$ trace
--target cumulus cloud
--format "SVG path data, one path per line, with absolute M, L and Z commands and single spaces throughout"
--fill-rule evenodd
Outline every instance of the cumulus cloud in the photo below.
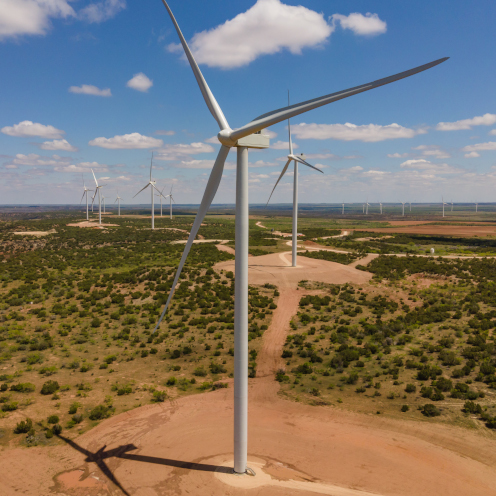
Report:
M 395 123 L 384 126 L 373 124 L 359 126 L 351 123 L 339 124 L 309 124 L 301 123 L 292 127 L 293 133 L 298 139 L 316 139 L 321 140 L 332 139 L 346 141 L 356 140 L 366 142 L 376 142 L 393 139 L 406 138 L 412 138 L 419 134 L 425 134 L 427 130 L 421 129 L 417 130 L 406 128 Z
M 496 135 L 496 129 L 494 129 L 490 131 L 489 134 L 490 135 Z
M 399 153 L 394 153 L 392 154 L 387 154 L 387 157 L 392 158 L 405 158 L 410 154 L 406 153 L 401 154 Z
M 489 151 L 493 151 L 496 150 L 496 142 L 487 142 L 485 143 L 481 143 L 473 145 L 469 145 L 462 148 L 462 152 L 466 152 L 467 154 L 471 152 Z
M 69 88 L 69 92 L 77 94 L 82 94 L 91 95 L 95 96 L 108 97 L 112 96 L 110 88 L 101 89 L 95 86 L 91 85 L 86 85 L 84 84 L 80 86 L 72 86 Z
M 39 148 L 43 150 L 56 151 L 58 150 L 63 151 L 78 151 L 78 149 L 70 144 L 67 140 L 63 139 L 61 140 L 46 141 L 40 144 L 36 144 Z
M 11 162 L 12 165 L 19 165 L 35 167 L 46 166 L 55 166 L 68 165 L 72 162 L 70 158 L 61 157 L 57 155 L 53 155 L 52 157 L 44 157 L 37 154 L 16 154 L 15 158 Z
M 452 174 L 462 172 L 462 170 L 453 167 L 447 164 L 435 164 L 425 159 L 412 159 L 404 162 L 399 166 L 403 169 L 407 169 L 423 171 L 427 172 L 433 175 L 440 174 Z
M 91 168 L 95 171 L 102 172 L 108 172 L 107 165 L 103 164 L 99 164 L 98 162 L 81 162 L 77 164 L 63 165 L 54 166 L 54 170 L 58 172 L 88 173 L 91 173 Z M 103 179 L 109 179 L 107 178 L 100 178 L 100 182 Z
M 138 133 L 132 133 L 120 136 L 117 135 L 112 138 L 99 137 L 89 141 L 89 146 L 96 146 L 109 149 L 140 149 L 157 148 L 163 146 L 163 140 L 142 135 Z
M 480 154 L 477 152 L 473 151 L 469 153 L 464 154 L 465 158 L 476 158 L 480 157 Z
M 65 132 L 50 125 L 43 125 L 39 123 L 35 123 L 26 120 L 12 126 L 6 126 L 1 129 L 1 132 L 7 135 L 17 137 L 40 137 L 48 139 L 60 139 Z
M 216 150 L 210 145 L 205 143 L 199 142 L 188 144 L 168 144 L 161 148 L 156 156 L 156 160 L 165 160 L 163 161 L 176 160 L 183 156 L 214 152 Z
M 355 35 L 369 36 L 373 36 L 385 33 L 387 30 L 387 26 L 386 22 L 381 20 L 377 14 L 368 13 L 364 15 L 360 13 L 352 13 L 348 16 L 337 14 L 331 16 L 333 23 L 339 23 L 343 29 L 350 29 Z
M 175 131 L 171 130 L 158 130 L 153 134 L 165 136 L 170 136 L 175 135 Z
M 141 92 L 148 92 L 149 88 L 153 86 L 153 81 L 148 78 L 144 73 L 139 73 L 134 75 L 132 79 L 127 82 L 126 86 Z
M 277 133 L 269 129 L 265 129 L 261 132 L 265 135 L 269 137 L 269 139 L 275 139 L 278 135 Z
M 423 156 L 427 156 L 442 159 L 450 158 L 452 156 L 448 152 L 444 150 L 440 147 L 436 145 L 421 145 L 412 149 L 421 151 Z
M 324 19 L 324 15 L 301 6 L 292 6 L 283 4 L 280 0 L 259 0 L 248 10 L 212 29 L 195 34 L 190 43 L 191 48 L 198 63 L 225 69 L 230 69 L 247 65 L 261 56 L 280 52 L 285 49 L 294 54 L 300 54 L 303 48 L 316 47 L 323 44 L 329 37 L 335 28 Z M 168 46 L 169 51 L 182 53 L 182 46 L 173 44 Z
M 443 131 L 470 130 L 474 126 L 486 125 L 484 126 L 494 125 L 496 122 L 496 114 L 487 113 L 482 116 L 477 116 L 473 118 L 469 119 L 460 120 L 453 122 L 441 122 L 436 125 L 436 130 Z
M 79 11 L 79 17 L 84 20 L 90 23 L 100 23 L 112 18 L 122 10 L 126 8 L 126 0 L 104 0 L 99 2 L 89 4 L 88 6 Z
M 272 149 L 279 150 L 287 150 L 289 153 L 289 142 L 285 141 L 278 141 L 270 145 L 271 150 Z M 293 149 L 297 149 L 298 147 L 299 146 L 295 143 L 293 143 Z
M 0 40 L 11 38 L 16 38 L 23 35 L 45 35 L 51 25 L 50 18 L 65 18 L 77 15 L 67 0 L 2 0 L 0 3 Z
M 187 160 L 189 161 L 184 160 L 179 162 L 175 167 L 185 169 L 212 169 L 212 168 L 216 160 Z M 231 162 L 226 162 L 225 169 L 229 170 L 233 170 L 235 168 L 235 164 Z

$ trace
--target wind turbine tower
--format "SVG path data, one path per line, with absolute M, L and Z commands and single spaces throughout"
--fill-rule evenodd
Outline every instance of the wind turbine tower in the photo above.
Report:
M 478 203 L 475 203 L 476 207 L 476 214 L 478 211 Z
M 225 162 L 231 147 L 237 147 L 236 186 L 235 248 L 235 299 L 234 322 L 234 473 L 243 474 L 247 472 L 248 396 L 248 257 L 249 235 L 248 179 L 248 148 L 267 148 L 269 144 L 269 137 L 262 134 L 262 130 L 275 124 L 341 99 L 399 80 L 428 69 L 444 62 L 446 57 L 402 73 L 367 84 L 275 110 L 261 115 L 245 125 L 232 131 L 219 105 L 206 82 L 180 29 L 166 1 L 162 1 L 170 16 L 208 108 L 219 125 L 220 131 L 217 136 L 222 145 L 214 164 L 199 208 L 182 255 L 166 304 L 154 330 L 158 328 L 169 306 L 186 259 L 203 220 L 214 198 L 221 180 Z
M 344 213 L 345 203 L 342 203 L 342 215 L 344 215 Z
M 176 203 L 174 199 L 173 198 L 172 192 L 173 188 L 173 184 L 171 187 L 170 194 L 168 195 L 170 202 L 170 219 L 171 221 L 173 217 L 172 214 L 172 204 L 173 202 Z
M 149 187 L 151 187 L 151 229 L 154 229 L 154 189 L 160 192 L 156 187 L 156 182 L 152 180 L 152 175 L 153 155 L 153 151 L 152 154 L 150 170 L 150 177 L 149 182 L 132 198 L 134 198 L 140 193 L 144 190 Z
M 448 205 L 448 203 L 445 203 L 443 198 L 442 196 L 442 200 L 443 214 L 443 219 L 445 216 L 445 205 Z
M 287 170 L 291 162 L 294 162 L 293 191 L 293 202 L 292 237 L 292 266 L 297 267 L 297 249 L 298 235 L 297 231 L 298 215 L 298 162 L 317 171 L 322 172 L 321 170 L 311 165 L 304 160 L 304 154 L 297 156 L 293 154 L 293 147 L 291 135 L 290 121 L 288 118 L 289 149 L 288 159 L 272 191 L 266 206 L 267 206 L 274 191 L 279 182 Z M 289 90 L 288 93 L 288 108 L 290 103 L 289 98 Z
M 368 215 L 368 211 L 370 204 L 369 205 L 368 200 L 367 198 L 366 205 L 366 215 Z
M 101 213 L 102 215 L 101 208 L 101 194 L 100 190 L 105 185 L 98 185 L 98 183 L 95 175 L 92 169 L 91 168 L 96 185 L 95 193 L 92 199 L 92 206 L 93 208 L 93 203 L 97 194 L 98 194 L 99 217 L 99 223 L 101 226 Z
M 405 202 L 402 202 L 402 216 L 406 215 L 405 214 Z
M 380 203 L 380 213 L 382 216 L 383 212 L 383 205 L 380 201 L 379 205 Z
M 114 205 L 117 201 L 118 205 L 118 216 L 120 216 L 120 201 L 122 198 L 120 197 L 118 191 L 117 193 L 117 197 L 114 203 Z
M 81 204 L 84 197 L 86 196 L 86 220 L 89 220 L 89 216 L 88 199 L 88 193 L 93 190 L 86 188 L 84 180 L 84 174 L 83 176 L 83 184 L 84 190 L 80 203 Z

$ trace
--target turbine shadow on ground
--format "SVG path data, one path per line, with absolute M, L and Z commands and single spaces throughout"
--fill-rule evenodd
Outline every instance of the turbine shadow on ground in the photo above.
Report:
M 96 463 L 104 475 L 123 492 L 127 496 L 131 496 L 123 487 L 106 464 L 104 460 L 112 457 L 135 461 L 162 465 L 189 470 L 233 474 L 233 468 L 224 466 L 183 461 L 129 453 L 127 452 L 139 449 L 135 445 L 131 444 L 124 445 L 105 451 L 106 445 L 105 445 L 97 451 L 93 453 L 79 445 L 72 440 L 60 435 L 56 436 L 65 442 L 74 449 L 82 453 L 88 457 L 83 461 Z

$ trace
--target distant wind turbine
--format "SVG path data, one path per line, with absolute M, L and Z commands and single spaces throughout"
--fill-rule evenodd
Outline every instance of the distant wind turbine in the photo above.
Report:
M 451 200 L 451 212 L 453 212 L 453 200 Z
M 442 200 L 443 216 L 444 219 L 445 215 L 445 205 L 447 205 L 449 204 L 444 202 L 444 198 L 442 196 Z
M 94 191 L 87 188 L 86 188 L 84 180 L 84 174 L 83 177 L 83 186 L 84 190 L 80 203 L 81 204 L 84 197 L 86 196 L 86 219 L 89 220 L 89 216 L 88 199 L 88 192 L 92 191 Z
M 411 202 L 409 202 L 409 210 L 411 213 L 412 206 Z
M 117 201 L 118 203 L 118 216 L 120 216 L 120 201 L 122 198 L 120 197 L 118 191 L 117 193 L 117 197 L 114 203 L 114 205 Z
M 379 206 L 380 204 L 380 213 L 382 216 L 383 212 L 383 205 L 380 201 Z
M 475 203 L 476 209 L 476 214 L 478 211 L 478 203 Z
M 370 204 L 369 205 L 368 200 L 367 198 L 366 205 L 366 215 L 368 215 L 368 211 Z
M 344 215 L 344 212 L 345 204 L 343 201 L 342 206 L 342 215 Z
M 405 214 L 405 207 L 404 209 L 405 205 L 405 202 L 402 202 L 402 216 L 406 215 Z
M 93 169 L 91 169 L 96 185 L 95 193 L 92 199 L 92 207 L 96 196 L 98 194 L 99 217 L 99 223 L 101 226 L 101 213 L 102 215 L 101 206 L 101 191 L 100 193 L 101 188 L 106 185 L 98 185 L 98 183 L 95 175 Z
M 172 220 L 172 204 L 173 202 L 176 203 L 174 199 L 172 194 L 173 186 L 172 184 L 171 189 L 169 195 L 166 195 L 169 197 L 170 203 L 170 220 Z
M 206 82 L 180 29 L 166 1 L 162 1 L 170 16 L 208 108 L 219 125 L 220 131 L 217 136 L 222 145 L 214 164 L 200 205 L 186 244 L 165 306 L 157 324 L 155 330 L 159 327 L 172 299 L 183 267 L 204 218 L 215 196 L 221 180 L 225 164 L 230 148 L 237 146 L 236 190 L 235 253 L 234 355 L 234 472 L 244 474 L 247 470 L 248 398 L 248 258 L 249 236 L 248 171 L 248 148 L 268 148 L 269 138 L 261 133 L 263 129 L 311 110 L 371 89 L 385 85 L 421 72 L 444 62 L 447 58 L 440 59 L 407 71 L 377 81 L 282 108 L 263 114 L 247 124 L 234 130 L 230 128 L 226 118 Z M 263 76 L 259 74 L 258 81 Z
M 151 229 L 155 229 L 154 222 L 154 190 L 159 191 L 156 187 L 156 182 L 152 180 L 152 175 L 153 155 L 153 151 L 152 154 L 150 169 L 150 177 L 149 182 L 132 198 L 134 198 L 140 193 L 146 189 L 146 188 L 151 187 Z
M 163 195 L 163 190 L 165 189 L 165 185 L 161 192 L 157 188 L 158 194 L 156 194 L 160 199 L 160 217 L 164 217 L 163 216 L 162 199 L 167 197 Z
M 293 147 L 291 135 L 290 121 L 288 118 L 289 153 L 288 159 L 270 195 L 266 205 L 267 206 L 273 193 L 279 182 L 287 170 L 291 162 L 294 162 L 293 191 L 293 207 L 292 240 L 292 266 L 297 267 L 297 249 L 298 235 L 297 231 L 298 215 L 298 162 L 306 166 L 323 173 L 321 170 L 311 165 L 304 160 L 304 155 L 302 154 L 298 156 L 293 154 Z M 288 107 L 289 105 L 289 92 L 288 90 Z

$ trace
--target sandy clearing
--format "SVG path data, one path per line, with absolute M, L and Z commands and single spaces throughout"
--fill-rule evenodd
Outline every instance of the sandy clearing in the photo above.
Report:
M 268 228 L 266 226 L 262 224 L 263 223 L 259 221 L 259 222 L 256 223 L 256 227 L 257 226 L 261 228 L 266 229 Z
M 496 225 L 474 226 L 457 226 L 446 224 L 448 225 L 435 225 L 427 223 L 423 225 L 415 225 L 403 227 L 401 226 L 395 226 L 391 228 L 361 228 L 356 230 L 367 232 L 388 233 L 394 232 L 395 233 L 422 234 L 433 235 L 446 235 L 468 237 L 472 237 L 477 236 L 481 237 L 490 236 L 496 236 Z
M 46 236 L 50 234 L 55 234 L 57 230 L 53 229 L 52 230 L 46 231 L 32 231 L 16 232 L 12 233 L 15 235 L 20 235 L 24 236 L 28 235 L 37 237 L 41 237 Z
M 221 251 L 222 251 L 235 255 L 235 249 L 229 246 L 227 246 L 223 244 L 217 244 L 216 247 Z
M 216 243 L 222 245 L 223 245 L 230 242 L 230 240 L 209 239 L 200 239 L 198 240 L 194 240 L 193 242 L 194 244 L 209 243 Z M 176 241 L 172 241 L 171 244 L 186 244 L 188 240 L 178 240 Z
M 70 227 L 90 228 L 99 229 L 103 229 L 106 227 L 118 227 L 118 225 L 116 224 L 111 224 L 107 223 L 97 224 L 95 220 L 85 221 L 87 220 L 76 223 L 71 223 L 66 225 Z

